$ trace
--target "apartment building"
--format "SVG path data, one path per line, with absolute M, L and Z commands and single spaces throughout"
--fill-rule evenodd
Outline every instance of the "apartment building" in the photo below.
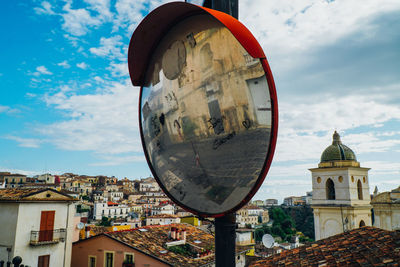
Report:
M 21 256 L 25 265 L 44 267 L 69 267 L 70 265 L 74 218 L 74 199 L 69 196 L 52 189 L 46 188 L 9 188 L 0 190 L 0 224 L 2 228 L 0 232 L 0 259 L 12 258 L 16 256 Z

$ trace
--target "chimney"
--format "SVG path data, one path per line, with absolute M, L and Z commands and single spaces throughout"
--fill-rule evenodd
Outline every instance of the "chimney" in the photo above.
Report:
M 87 225 L 85 230 L 86 232 L 86 238 L 89 238 L 90 236 L 90 227 L 88 226 Z
M 171 229 L 171 237 L 174 241 L 176 238 L 176 229 L 177 228 L 173 227 Z
M 182 230 L 181 235 L 181 239 L 183 239 L 186 243 L 186 230 L 184 230 L 186 229 Z

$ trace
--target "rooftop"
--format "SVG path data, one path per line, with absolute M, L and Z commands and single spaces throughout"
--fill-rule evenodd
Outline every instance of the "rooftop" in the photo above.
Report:
M 167 214 L 160 214 L 156 215 L 149 216 L 146 218 L 180 218 L 180 216 Z
M 399 266 L 400 258 L 400 232 L 393 231 L 389 231 L 372 227 L 362 227 L 348 232 L 336 235 L 290 250 L 285 251 L 279 254 L 271 256 L 265 259 L 257 261 L 251 263 L 250 266 L 254 267 L 259 266 Z
M 70 201 L 75 199 L 54 189 L 47 188 L 8 188 L 4 189 L 0 189 L 0 201 Z
M 156 257 L 175 266 L 200 266 L 214 261 L 214 236 L 188 224 L 170 224 L 172 225 L 158 226 L 150 226 L 137 229 L 107 233 L 108 236 L 123 242 L 148 254 Z M 170 250 L 167 250 L 165 244 L 171 241 L 169 237 L 169 232 L 173 226 L 175 228 L 179 231 L 186 230 L 186 243 L 203 250 L 212 250 L 212 255 L 195 259 L 195 258 L 185 255 L 179 254 Z M 246 247 L 244 248 L 237 248 L 237 253 L 248 251 Z

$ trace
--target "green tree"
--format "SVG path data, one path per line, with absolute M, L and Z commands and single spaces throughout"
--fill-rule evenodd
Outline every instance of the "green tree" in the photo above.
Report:
M 111 226 L 111 219 L 108 218 L 103 216 L 100 223 L 97 225 L 102 226 Z
M 279 236 L 283 239 L 286 239 L 286 234 L 279 225 L 276 225 L 272 227 L 272 234 L 277 235 L 275 236 Z

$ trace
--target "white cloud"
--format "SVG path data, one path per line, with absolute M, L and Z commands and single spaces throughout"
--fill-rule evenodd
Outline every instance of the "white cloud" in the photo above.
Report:
M 124 63 L 111 63 L 109 67 L 106 69 L 111 71 L 111 75 L 114 77 L 129 76 L 128 66 L 127 62 L 122 62 Z
M 353 134 L 346 135 L 346 139 L 353 150 L 354 149 L 358 154 L 365 153 L 372 153 L 385 152 L 392 151 L 393 148 L 400 145 L 400 141 L 399 137 L 390 139 L 380 139 L 381 137 L 379 133 L 369 132 L 365 132 L 367 133 Z
M 400 106 L 396 103 L 387 103 L 388 98 L 381 95 L 370 94 L 372 95 L 353 95 L 333 96 L 329 95 L 312 97 L 306 100 L 299 97 L 292 99 L 288 102 L 280 103 L 280 117 L 278 141 L 274 161 L 295 161 L 314 160 L 318 158 L 331 141 L 333 131 L 336 129 L 341 133 L 360 127 L 374 127 L 375 125 L 385 123 L 391 120 L 400 121 Z M 351 134 L 342 136 L 342 141 L 359 153 L 378 152 L 389 151 L 397 146 L 400 142 L 397 137 L 389 139 L 378 135 L 371 130 L 367 130 L 359 134 Z
M 374 16 L 393 11 L 400 10 L 400 2 L 391 0 L 383 1 L 367 0 L 363 1 L 355 0 L 340 0 L 334 1 L 312 0 L 285 1 L 275 0 L 270 1 L 258 0 L 246 0 L 240 2 L 239 6 L 240 14 L 240 18 L 243 22 L 255 35 L 264 46 L 284 54 L 295 51 L 300 52 L 305 51 L 310 48 L 335 42 L 339 39 L 356 31 L 362 30 L 365 38 L 371 38 L 375 34 L 373 25 L 367 25 Z
M 63 36 L 65 36 L 63 37 L 70 41 L 73 47 L 78 47 L 78 44 L 79 38 L 72 36 L 68 34 L 64 34 Z
M 9 111 L 9 107 L 7 106 L 0 105 L 0 113 L 3 112 L 7 111 L 8 109 Z
M 26 97 L 33 98 L 37 96 L 36 94 L 27 92 L 25 95 Z
M 24 170 L 11 168 L 7 168 L 2 166 L 0 166 L 0 171 L 3 172 L 9 172 L 15 174 L 20 174 L 30 176 L 38 175 L 42 173 L 41 172 L 29 170 Z
M 76 66 L 81 69 L 87 69 L 88 65 L 84 62 L 80 62 L 82 63 L 78 63 Z
M 132 27 L 136 27 L 138 23 L 142 20 L 143 16 L 143 12 L 146 8 L 145 7 L 145 1 L 117 0 L 115 4 L 115 8 L 117 12 L 116 17 L 114 23 L 113 30 L 116 31 L 120 28 L 130 28 L 128 31 L 132 33 L 134 28 Z
M 12 108 L 8 106 L 0 105 L 0 113 L 13 114 L 18 113 L 21 111 L 18 109 Z
M 311 173 L 307 170 L 310 168 L 316 167 L 317 162 L 311 162 L 309 163 L 293 164 L 287 165 L 275 164 L 273 163 L 268 173 L 268 176 L 271 177 L 277 178 L 278 177 L 297 177 L 295 176 L 308 177 Z M 279 178 L 279 181 L 281 181 L 281 178 Z
M 15 136 L 12 136 L 10 135 L 5 137 L 6 139 L 13 140 L 17 142 L 18 142 L 20 147 L 37 148 L 39 148 L 41 143 L 43 143 L 43 141 L 39 139 L 31 138 L 23 138 Z
M 80 36 L 84 35 L 88 32 L 90 27 L 94 27 L 99 26 L 102 24 L 101 18 L 96 17 L 91 15 L 89 11 L 83 8 L 79 9 L 71 9 L 71 4 L 67 2 L 63 9 L 65 13 L 61 15 L 64 21 L 62 28 L 70 34 L 76 36 Z
M 374 177 L 378 177 L 373 181 L 376 183 L 387 182 L 387 180 L 385 176 L 394 175 L 398 177 L 400 176 L 400 162 L 386 161 L 382 161 L 376 160 L 378 161 L 367 161 L 362 163 L 362 165 L 371 168 L 370 174 L 374 175 Z M 398 179 L 396 183 L 400 185 L 400 179 Z
M 70 66 L 67 61 L 68 60 L 64 60 L 64 61 L 57 64 L 57 65 L 62 67 L 65 68 L 70 68 Z
M 45 66 L 39 66 L 36 68 L 36 72 L 33 73 L 34 76 L 39 76 L 43 74 L 44 75 L 52 75 L 53 73 L 48 70 Z
M 138 109 L 137 111 L 139 89 L 131 86 L 130 80 L 126 80 L 126 82 L 122 83 L 115 82 L 105 87 L 102 92 L 98 94 L 78 95 L 68 95 L 64 92 L 59 92 L 55 94 L 46 96 L 45 100 L 48 106 L 52 106 L 61 111 L 69 117 L 67 120 L 40 127 L 36 130 L 47 136 L 49 141 L 61 149 L 83 151 L 93 151 L 100 154 L 115 154 L 122 153 L 141 152 L 141 147 L 138 126 Z
M 40 15 L 40 14 L 55 15 L 56 13 L 52 10 L 52 6 L 49 2 L 45 1 L 41 2 L 41 7 L 35 7 L 34 9 L 36 13 Z
M 104 161 L 103 162 L 93 163 L 89 165 L 92 166 L 116 166 L 126 164 L 128 163 L 141 162 L 145 163 L 146 161 L 144 155 L 137 156 L 133 155 L 127 156 L 118 156 L 114 155 L 110 156 L 104 155 L 106 156 L 102 156 L 102 157 Z
M 109 38 L 101 37 L 100 42 L 100 47 L 96 48 L 93 47 L 89 49 L 91 53 L 101 57 L 107 57 L 111 59 L 113 59 L 117 58 L 122 60 L 126 57 L 121 51 L 123 44 L 123 42 L 121 42 L 122 37 L 118 35 Z
M 110 10 L 110 0 L 84 0 L 89 6 L 90 9 L 95 11 L 99 14 L 98 17 L 103 20 L 106 21 L 112 19 L 113 15 Z

